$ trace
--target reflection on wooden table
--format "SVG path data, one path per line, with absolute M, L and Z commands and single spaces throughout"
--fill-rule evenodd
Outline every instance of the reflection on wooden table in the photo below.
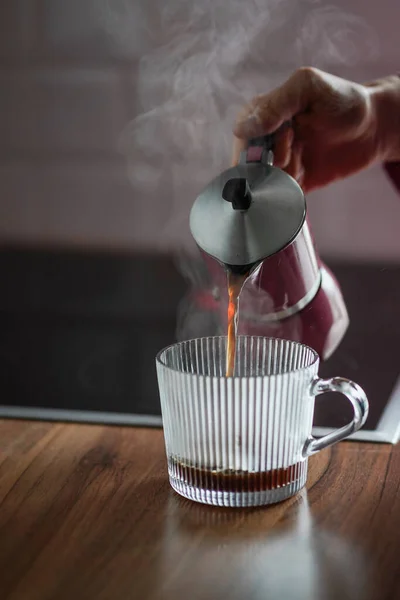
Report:
M 307 489 L 288 501 L 268 508 L 246 509 L 220 509 L 195 504 L 176 495 L 169 487 L 162 431 L 149 429 L 57 424 L 0 420 L 0 588 L 2 600 L 87 599 L 103 600 L 192 598 L 197 599 L 240 599 L 391 600 L 400 597 L 399 555 L 400 547 L 400 446 L 344 443 L 311 458 Z

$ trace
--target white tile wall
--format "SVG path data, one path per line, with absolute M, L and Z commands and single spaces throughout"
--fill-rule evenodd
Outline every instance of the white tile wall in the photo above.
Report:
M 387 259 L 398 260 L 400 256 L 399 230 L 400 226 L 400 197 L 382 168 L 378 166 L 331 185 L 324 189 L 311 193 L 308 199 L 309 212 L 316 240 L 320 249 L 326 254 L 342 258 L 352 258 L 370 260 L 383 260 Z
M 6 240 L 19 239 L 31 242 L 37 240 L 41 242 L 92 245 L 112 244 L 118 246 L 137 245 L 138 241 L 146 242 L 146 233 L 150 241 L 152 232 L 144 229 L 145 222 L 140 217 L 141 204 L 136 201 L 132 188 L 125 176 L 125 167 L 107 165 L 78 165 L 73 163 L 58 165 L 7 164 L 0 167 L 0 239 Z
M 32 0 L 2 0 L 0 3 L 0 59 L 5 58 L 11 59 L 33 52 L 37 41 L 37 29 L 36 25 L 37 7 L 37 3 Z
M 96 9 L 96 0 L 68 0 L 46 0 L 43 4 L 44 39 L 47 48 L 59 56 L 74 56 L 81 59 L 90 59 L 109 61 L 112 48 L 111 37 L 107 35 L 98 19 L 99 13 Z M 103 4 L 100 0 L 99 7 Z
M 77 57 L 81 60 L 90 60 L 107 62 L 118 60 L 129 60 L 141 56 L 146 47 L 150 47 L 153 32 L 147 27 L 142 15 L 150 16 L 153 11 L 154 25 L 158 19 L 156 14 L 157 10 L 152 9 L 152 0 L 143 1 L 139 0 L 69 0 L 43 0 L 44 37 L 47 48 L 59 56 Z M 137 26 L 142 20 L 143 28 Z
M 152 3 L 138 0 L 0 0 L 0 240 L 133 247 L 166 247 L 189 239 L 185 217 L 202 178 L 209 176 L 182 156 L 179 166 L 170 166 L 168 145 L 162 178 L 155 180 L 147 194 L 138 194 L 129 179 L 139 158 L 133 154 L 129 174 L 118 148 L 119 137 L 135 113 L 137 60 L 157 40 L 158 14 Z M 322 253 L 343 257 L 400 259 L 400 245 L 397 241 L 400 222 L 400 198 L 378 167 L 310 195 L 309 208 L 315 236 Z M 398 58 L 398 25 L 400 18 L 400 3 L 389 0 L 334 0 L 334 4 L 365 17 L 378 33 L 381 49 L 380 59 L 372 64 L 363 60 L 356 66 L 331 67 L 337 73 L 360 80 L 396 71 Z M 303 57 L 288 51 L 284 57 L 285 44 L 281 40 L 270 57 L 275 69 L 282 67 L 282 72 L 265 73 L 265 89 L 284 78 Z M 136 27 L 145 11 L 152 27 Z M 151 170 L 154 157 L 149 157 L 147 171 Z M 106 11 L 112 6 L 113 18 Z M 321 0 L 320 6 L 333 4 Z M 309 7 L 317 5 L 310 0 Z
M 17 69 L 0 73 L 0 128 L 3 133 L 0 139 L 0 147 L 3 151 L 10 149 L 23 152 L 30 151 L 70 152 L 75 151 L 79 153 L 101 152 L 108 155 L 115 152 L 121 132 L 125 125 L 128 117 L 122 95 L 122 84 L 119 74 L 110 69 L 86 69 L 67 67 L 60 69 L 30 68 Z

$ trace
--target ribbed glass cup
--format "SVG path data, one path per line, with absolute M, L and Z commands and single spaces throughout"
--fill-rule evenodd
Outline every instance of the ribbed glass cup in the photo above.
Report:
M 227 338 L 223 336 L 193 339 L 170 346 L 159 353 L 156 360 L 170 483 L 178 493 L 190 499 L 213 505 L 244 507 L 274 503 L 292 496 L 305 485 L 309 455 L 345 437 L 360 427 L 365 421 L 368 410 L 367 398 L 359 386 L 344 379 L 321 380 L 317 376 L 319 357 L 310 347 L 290 341 L 250 336 L 238 336 L 234 377 L 226 377 L 226 352 Z M 343 392 L 353 404 L 355 415 L 352 423 L 319 440 L 311 437 L 315 395 L 329 389 Z

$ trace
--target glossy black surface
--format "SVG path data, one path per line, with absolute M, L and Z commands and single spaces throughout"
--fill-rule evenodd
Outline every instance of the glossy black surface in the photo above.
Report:
M 0 253 L 0 271 L 2 286 L 0 297 L 0 370 L 1 404 L 6 405 L 159 415 L 159 406 L 154 357 L 160 349 L 174 341 L 177 304 L 185 293 L 186 284 L 176 269 L 172 258 L 164 256 L 3 249 Z M 364 265 L 330 265 L 341 283 L 351 318 L 350 328 L 339 349 L 320 371 L 321 376 L 342 375 L 353 379 L 365 388 L 370 400 L 370 415 L 366 427 L 374 429 L 400 373 L 399 343 L 400 337 L 400 268 L 396 266 Z M 315 424 L 329 426 L 341 425 L 349 419 L 349 412 L 345 400 L 328 395 L 317 403 Z

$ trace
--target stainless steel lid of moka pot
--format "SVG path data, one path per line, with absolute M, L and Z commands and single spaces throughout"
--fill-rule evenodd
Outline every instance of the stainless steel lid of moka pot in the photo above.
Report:
M 272 135 L 250 141 L 249 147 L 242 155 L 238 165 L 225 171 L 215 178 L 200 194 L 195 201 L 190 214 L 190 227 L 192 235 L 200 248 L 224 264 L 238 267 L 251 266 L 276 253 L 292 242 L 304 223 L 306 212 L 306 207 L 304 195 L 300 187 L 294 179 L 280 169 L 272 166 Z

